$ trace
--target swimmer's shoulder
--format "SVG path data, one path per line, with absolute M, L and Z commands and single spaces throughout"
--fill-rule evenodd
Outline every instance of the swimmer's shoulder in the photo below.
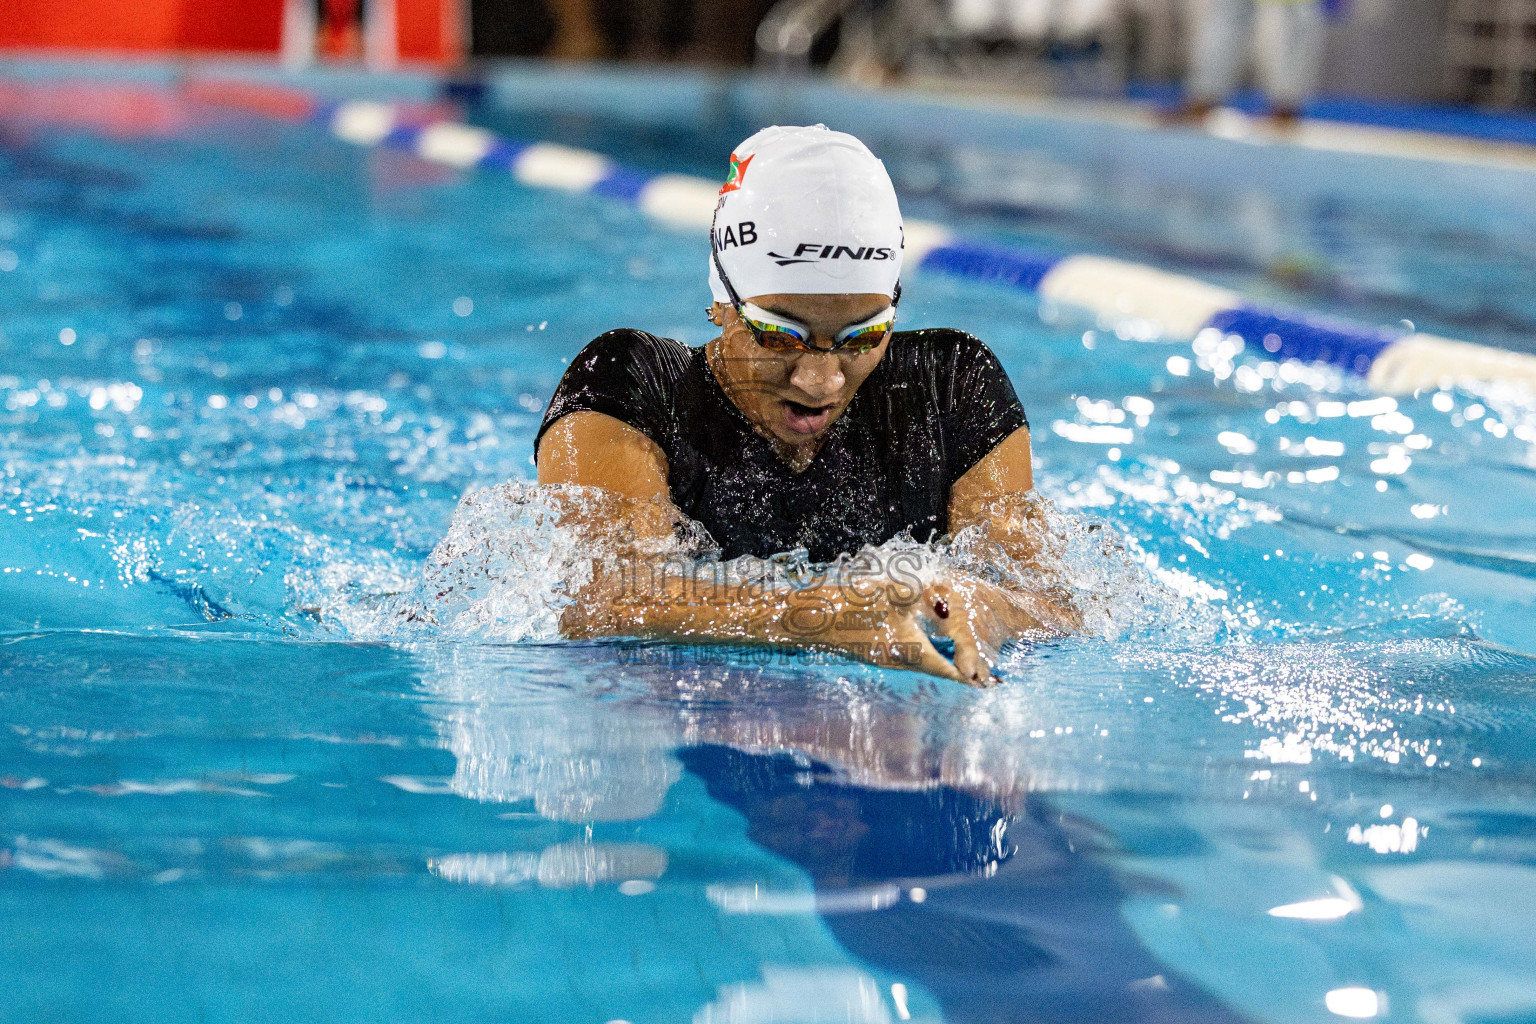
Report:
M 664 448 L 676 431 L 679 383 L 687 372 L 696 351 L 675 340 L 659 337 L 637 329 L 625 328 L 606 332 L 591 341 L 571 360 L 549 402 L 535 440 L 535 448 L 545 432 L 562 417 L 577 412 L 595 412 L 610 416 L 639 430 Z
M 890 369 L 879 387 L 899 391 L 913 400 L 934 402 L 933 411 L 942 416 L 959 415 L 968 421 L 978 416 L 1000 423 L 1010 431 L 1015 426 L 1027 426 L 1027 419 L 1009 375 L 991 349 L 975 335 L 953 328 L 929 328 L 894 333 L 885 361 Z M 978 432 L 990 439 L 993 428 L 983 423 Z
M 659 384 L 669 383 L 684 374 L 696 351 L 674 339 L 657 336 L 635 328 L 620 328 L 606 332 L 589 342 L 572 361 L 566 374 L 606 376 L 617 375 Z
M 988 346 L 975 335 L 955 328 L 937 327 L 893 332 L 887 358 L 900 374 L 919 373 L 944 377 L 956 374 L 963 375 L 979 363 L 1002 373 L 1000 364 Z
M 898 343 L 909 347 L 954 351 L 967 351 L 977 348 L 986 348 L 985 344 L 974 335 L 960 329 L 948 327 L 931 327 L 919 329 L 899 330 L 892 335 L 893 344 Z

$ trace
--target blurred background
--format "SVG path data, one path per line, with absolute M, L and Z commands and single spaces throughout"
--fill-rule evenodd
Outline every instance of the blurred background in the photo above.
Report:
M 93 0 L 62 4 L 0 0 L 0 47 L 265 53 L 297 66 L 320 61 L 360 61 L 377 68 L 415 60 L 451 65 L 506 57 L 630 61 L 829 75 L 849 82 L 1073 97 L 1126 98 L 1155 104 L 1175 115 L 1199 116 L 1222 103 L 1291 117 L 1322 97 L 1338 100 L 1472 105 L 1510 110 L 1536 110 L 1536 0 L 730 0 Z

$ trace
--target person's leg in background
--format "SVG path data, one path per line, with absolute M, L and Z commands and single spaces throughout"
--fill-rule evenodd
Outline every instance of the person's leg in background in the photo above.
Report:
M 756 29 L 773 4 L 775 0 L 739 0 L 725 4 L 717 0 L 695 0 L 692 4 L 692 38 L 685 51 L 685 58 L 689 61 L 711 65 L 738 66 L 751 63 L 754 57 Z
M 1292 125 L 1299 117 L 1303 106 L 1316 89 L 1322 56 L 1324 37 L 1324 18 L 1319 0 L 1257 0 L 1254 36 L 1259 81 L 1269 100 L 1273 116 L 1280 126 Z
M 1179 80 L 1186 60 L 1184 52 L 1184 16 L 1177 0 L 1130 0 L 1128 8 L 1134 24 L 1134 55 L 1128 76 L 1134 81 L 1156 83 L 1171 83 Z
M 1249 48 L 1249 31 L 1252 20 L 1252 0 L 1190 0 L 1186 22 L 1189 44 L 1184 103 L 1180 116 L 1193 120 L 1201 119 L 1233 93 L 1237 88 L 1246 65 Z
M 597 29 L 591 0 L 549 0 L 548 6 L 555 23 L 555 35 L 548 55 L 558 59 L 586 60 L 603 56 L 607 48 Z
M 360 0 L 319 0 L 318 52 L 325 58 L 331 60 L 355 60 L 362 56 L 362 26 L 363 6 Z
M 624 30 L 620 52 L 625 59 L 643 62 L 657 62 L 671 60 L 670 33 L 673 0 L 623 0 L 610 6 L 620 9 Z

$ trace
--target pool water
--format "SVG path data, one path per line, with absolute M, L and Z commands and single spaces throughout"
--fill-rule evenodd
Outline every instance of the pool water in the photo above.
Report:
M 555 568 L 576 556 L 529 490 L 533 430 L 564 365 L 592 335 L 623 324 L 702 344 L 706 239 L 660 229 L 604 198 L 528 190 L 499 175 L 448 171 L 394 151 L 351 149 L 317 128 L 216 110 L 147 86 L 73 85 L 75 104 L 43 103 L 61 86 L 9 84 L 0 125 L 0 716 L 0 1018 L 9 1020 L 1018 1021 L 1315 1021 L 1350 1017 L 1508 1024 L 1536 1017 L 1536 402 L 1496 387 L 1385 398 L 1327 370 L 1262 363 L 1218 344 L 1138 344 L 1004 288 L 912 274 L 902 307 L 907 324 L 963 326 L 991 344 L 1011 373 L 1033 422 L 1039 486 L 1079 538 L 1108 523 L 1119 547 L 1072 541 L 1077 584 L 1101 598 L 1097 634 L 1013 649 L 990 692 L 823 658 L 649 643 L 566 643 L 552 636 Z M 1532 300 L 1508 253 L 1532 251 L 1536 202 L 1481 178 L 1487 203 L 1416 200 L 1464 231 L 1454 266 L 1518 312 Z M 1337 193 L 1346 250 L 1371 248 L 1348 228 L 1420 172 L 1382 164 L 1380 189 L 1336 168 L 1308 187 Z M 430 626 L 397 613 L 442 573 L 490 580 L 490 598 Z M 949 203 L 962 177 L 913 202 L 1004 236 L 1022 230 L 1010 214 Z M 442 538 L 488 536 L 490 554 L 425 569 Z M 1212 174 L 1183 193 L 1240 205 L 1252 182 Z M 1093 218 L 1027 228 L 1066 249 L 1098 235 Z M 1132 167 L 1145 137 L 1105 129 L 1095 145 Z M 1432 306 L 1444 284 L 1421 268 L 1397 285 Z M 622 148 L 620 128 L 587 124 L 567 140 Z M 1423 239 L 1407 229 L 1381 259 L 1406 266 Z M 479 119 L 535 127 L 533 113 L 491 109 Z M 1051 157 L 1096 173 L 1073 142 Z
M 636 84 L 625 76 L 563 75 L 546 71 L 506 72 L 486 88 L 495 101 L 470 109 L 470 117 L 513 138 L 562 138 L 652 170 L 718 177 L 718 156 L 765 122 L 800 123 L 829 117 L 874 145 L 894 175 L 906 214 L 944 222 L 975 235 L 1015 240 L 1036 251 L 1103 253 L 1226 284 L 1254 299 L 1325 311 L 1374 325 L 1410 320 L 1421 330 L 1527 351 L 1536 350 L 1536 213 L 1527 197 L 1530 172 L 1488 162 L 1388 159 L 1367 154 L 1373 140 L 1326 136 L 1309 145 L 1268 146 L 1261 135 L 1231 140 L 1191 131 L 1156 131 L 1103 123 L 1117 115 L 1090 109 L 1083 120 L 1031 107 L 1016 111 L 908 97 L 895 104 L 886 96 L 666 75 Z

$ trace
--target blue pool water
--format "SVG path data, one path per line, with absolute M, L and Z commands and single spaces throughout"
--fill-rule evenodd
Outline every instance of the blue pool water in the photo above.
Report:
M 75 85 L 72 104 L 44 103 L 61 85 L 0 86 L 0 413 L 0 1020 L 1029 1021 L 1319 1021 L 1369 1013 L 1386 1020 L 1510 1024 L 1536 1017 L 1536 403 L 1496 388 L 1384 399 L 1329 371 L 1268 365 L 1226 350 L 1128 342 L 1008 290 L 926 275 L 907 282 L 908 324 L 962 326 L 989 341 L 1011 372 L 1034 425 L 1039 487 L 1064 513 L 1080 587 L 1098 595 L 1098 634 L 1014 650 L 991 692 L 822 659 L 635 643 L 560 643 L 548 630 L 563 536 L 537 519 L 529 447 L 545 397 L 586 339 L 621 324 L 702 343 L 705 239 L 660 229 L 602 197 L 555 194 L 334 141 L 323 130 L 189 104 L 154 86 Z M 926 216 L 1070 250 L 1237 254 L 1208 275 L 1365 316 L 1398 293 L 1466 336 L 1531 338 L 1536 192 L 1511 173 L 1279 151 L 1266 169 L 1242 146 L 1081 127 L 976 136 L 966 165 L 936 122 L 895 140 L 900 104 L 822 95 L 795 110 L 868 133 Z M 749 115 L 726 109 L 682 145 L 674 127 L 514 103 L 512 96 L 471 114 L 509 132 L 593 146 L 659 168 L 709 174 Z M 479 532 L 492 549 L 429 571 L 491 578 L 489 598 L 431 627 L 402 618 L 439 540 Z M 1313 253 L 1332 237 L 1336 281 L 1389 281 L 1394 292 L 1320 290 L 1268 272 L 1256 238 Z M 988 181 L 1080 182 L 1043 220 L 1020 204 L 970 202 Z M 1448 267 L 1501 319 L 1470 324 Z M 1106 556 L 1084 538 L 1086 523 L 1108 523 L 1121 540 Z

